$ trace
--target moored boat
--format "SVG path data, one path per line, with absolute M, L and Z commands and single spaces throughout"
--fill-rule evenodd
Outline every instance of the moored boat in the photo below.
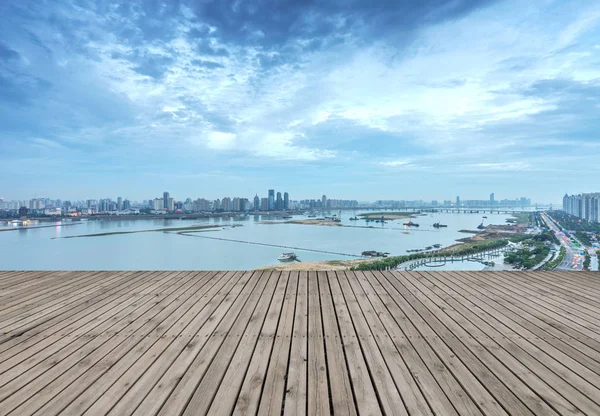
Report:
M 282 253 L 278 258 L 279 261 L 293 261 L 297 259 L 297 255 L 295 253 L 291 252 L 289 253 Z
M 409 222 L 404 222 L 403 225 L 408 226 L 420 227 L 418 226 L 420 225 L 411 221 L 407 221 Z

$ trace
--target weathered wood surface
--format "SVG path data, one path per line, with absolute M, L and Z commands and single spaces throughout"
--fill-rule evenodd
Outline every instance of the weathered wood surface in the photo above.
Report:
M 243 414 L 260 415 L 582 415 L 600 415 L 600 273 L 538 272 L 347 272 L 205 271 L 33 272 L 0 272 L 0 415 L 159 415 Z

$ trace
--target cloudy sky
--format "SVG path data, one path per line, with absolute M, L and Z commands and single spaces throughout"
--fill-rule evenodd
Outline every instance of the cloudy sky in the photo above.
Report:
M 10 200 L 40 196 L 75 199 L 121 196 L 139 200 L 157 196 L 168 189 L 175 198 L 265 195 L 268 187 L 289 191 L 293 199 L 326 195 L 332 198 L 373 199 L 485 199 L 493 191 L 498 199 L 527 195 L 541 202 L 559 202 L 565 192 L 600 191 L 600 5 L 597 1 L 535 0 L 530 1 L 442 0 L 303 0 L 75 1 L 0 1 L 0 196 Z

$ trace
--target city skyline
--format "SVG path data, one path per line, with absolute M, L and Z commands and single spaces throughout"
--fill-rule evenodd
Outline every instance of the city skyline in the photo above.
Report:
M 427 200 L 443 193 L 481 195 L 492 189 L 499 195 L 526 195 L 543 202 L 560 202 L 556 189 L 571 190 L 575 176 L 582 192 L 592 192 L 598 176 L 600 80 L 600 5 L 587 1 L 506 0 L 424 1 L 321 2 L 202 2 L 185 0 L 161 3 L 160 7 L 153 2 L 56 1 L 46 2 L 7 0 L 0 5 L 3 22 L 0 28 L 0 195 L 20 199 L 57 193 L 73 200 L 77 195 L 118 193 L 140 199 L 158 189 L 170 189 L 172 194 L 190 193 L 217 195 L 222 188 L 233 194 L 245 194 L 248 189 L 294 189 L 295 195 L 309 195 L 323 183 L 339 197 L 366 200 L 393 198 L 400 193 Z

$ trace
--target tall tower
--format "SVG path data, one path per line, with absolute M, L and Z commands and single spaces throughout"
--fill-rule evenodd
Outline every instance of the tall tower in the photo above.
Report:
M 460 198 L 458 195 L 456 198 L 456 207 L 459 208 L 460 206 Z
M 275 190 L 271 189 L 269 190 L 268 191 L 268 209 L 270 210 L 274 210 L 275 208 Z
M 490 196 L 490 207 L 493 207 L 495 202 L 495 197 L 494 193 L 491 193 Z
M 325 209 L 327 206 L 327 199 L 326 195 L 322 195 L 322 199 L 321 200 L 322 204 L 321 204 L 323 209 Z
M 257 194 L 256 194 L 254 198 L 254 210 L 257 211 L 260 209 L 260 200 Z
M 168 210 L 169 208 L 169 199 L 170 197 L 169 192 L 165 191 L 164 193 L 163 191 L 163 208 Z
M 283 209 L 283 203 L 282 196 L 281 192 L 277 192 L 276 203 L 276 209 L 279 211 Z
M 289 210 L 289 196 L 288 192 L 284 192 L 283 209 L 285 210 Z

